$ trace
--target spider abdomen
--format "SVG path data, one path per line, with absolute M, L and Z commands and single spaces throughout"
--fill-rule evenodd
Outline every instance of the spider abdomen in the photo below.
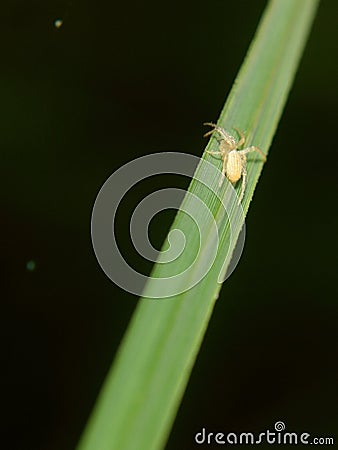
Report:
M 242 176 L 243 164 L 242 156 L 235 150 L 228 152 L 228 154 L 226 166 L 226 175 L 230 182 L 232 183 L 236 183 L 241 177 Z

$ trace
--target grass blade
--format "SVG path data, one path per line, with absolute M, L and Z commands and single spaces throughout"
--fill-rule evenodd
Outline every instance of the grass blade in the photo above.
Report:
M 210 166 L 220 167 L 222 162 L 205 152 L 188 191 L 204 201 L 212 213 L 212 218 L 200 217 L 205 232 L 212 229 L 212 221 L 216 222 L 220 235 L 216 258 L 211 269 L 198 285 L 187 291 L 168 299 L 155 300 L 146 298 L 152 290 L 152 279 L 146 286 L 145 297 L 141 299 L 125 336 L 113 366 L 105 382 L 91 417 L 79 445 L 78 450 L 149 450 L 162 448 L 168 436 L 221 286 L 219 274 L 225 271 L 224 263 L 225 255 L 233 250 L 228 223 L 221 211 L 221 205 L 210 190 L 204 189 L 199 180 L 204 180 L 230 202 L 231 198 L 227 197 L 228 187 L 217 188 L 218 182 Z M 237 127 L 246 133 L 248 145 L 257 145 L 267 153 L 287 98 L 288 93 L 302 53 L 317 6 L 317 0 L 274 0 L 268 4 L 260 25 L 219 119 L 219 125 L 227 129 Z M 171 264 L 156 264 L 152 276 L 163 277 L 171 275 L 173 270 L 180 274 L 198 248 L 198 237 L 183 212 L 178 212 L 172 228 L 191 235 L 189 250 Z M 246 191 L 242 204 L 246 213 L 263 165 L 258 155 L 248 159 L 248 178 Z M 233 235 L 237 240 L 245 217 L 236 216 L 235 208 L 230 208 L 230 217 L 234 224 Z M 185 198 L 183 205 L 199 214 L 190 197 Z M 206 150 L 217 151 L 217 141 L 212 137 Z M 201 248 L 202 260 L 212 246 L 209 241 Z

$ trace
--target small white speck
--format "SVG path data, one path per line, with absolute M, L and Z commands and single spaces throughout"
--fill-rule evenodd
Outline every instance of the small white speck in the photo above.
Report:
M 54 27 L 58 29 L 63 25 L 63 21 L 60 19 L 55 19 L 54 22 Z

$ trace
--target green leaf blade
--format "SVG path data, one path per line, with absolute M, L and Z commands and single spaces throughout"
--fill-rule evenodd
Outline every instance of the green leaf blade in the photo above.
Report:
M 229 237 L 229 229 L 220 204 L 211 192 L 203 188 L 201 181 L 193 180 L 188 191 L 207 203 L 220 231 L 220 243 L 215 261 L 210 271 L 197 286 L 171 298 L 158 300 L 146 298 L 152 288 L 150 279 L 145 291 L 145 296 L 139 303 L 125 336 L 113 366 L 105 382 L 92 415 L 78 447 L 79 450 L 154 450 L 163 448 L 169 433 L 186 386 L 221 287 L 218 280 L 228 249 L 233 250 Z M 273 0 L 268 4 L 258 30 L 219 119 L 219 125 L 229 130 L 235 127 L 243 130 L 247 137 L 246 146 L 257 145 L 267 154 L 280 118 L 316 11 L 317 0 Z M 242 207 L 246 213 L 263 166 L 258 155 L 248 158 L 248 180 Z M 196 179 L 205 179 L 217 189 L 219 179 L 211 179 L 213 173 L 209 169 L 210 164 L 220 167 L 223 162 L 205 152 L 196 172 Z M 236 240 L 242 228 L 244 217 L 236 216 L 235 208 L 230 208 L 230 218 L 234 223 L 234 235 Z M 183 214 L 178 214 L 172 227 L 186 231 L 189 227 Z M 166 264 L 156 264 L 152 276 L 163 277 L 166 273 Z M 206 150 L 216 151 L 218 147 L 216 139 L 211 138 Z M 200 250 L 207 258 L 212 246 L 210 242 Z M 184 255 L 177 265 L 178 273 L 188 259 Z M 210 219 L 205 218 L 206 233 L 211 227 Z M 192 250 L 196 250 L 197 240 L 193 241 Z M 220 192 L 225 196 L 227 191 L 225 186 Z

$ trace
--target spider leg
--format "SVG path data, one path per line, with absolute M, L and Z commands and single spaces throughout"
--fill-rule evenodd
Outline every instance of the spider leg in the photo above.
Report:
M 206 150 L 206 154 L 207 153 L 214 155 L 218 155 L 223 153 L 219 151 L 210 151 Z
M 256 146 L 251 146 L 237 152 L 244 156 L 245 155 L 254 151 L 258 151 L 262 156 L 265 162 L 266 160 L 266 156 L 260 148 Z
M 218 132 L 227 142 L 228 140 L 228 136 L 223 129 L 215 124 L 214 124 L 210 122 L 207 122 L 202 125 L 205 125 L 213 127 L 213 129 L 208 132 L 204 134 L 204 137 L 206 137 L 214 133 L 214 132 Z
M 219 183 L 219 188 L 222 185 L 225 177 L 226 169 L 226 165 L 228 157 L 227 153 L 220 151 L 214 152 L 216 151 L 207 151 L 205 152 L 214 155 L 222 155 L 222 161 L 223 159 L 222 168 L 222 172 Z
M 246 187 L 247 177 L 246 162 L 245 155 L 242 160 L 243 160 L 242 176 L 242 180 L 240 196 L 239 195 L 238 204 L 239 204 L 242 202 L 244 195 Z
M 228 154 L 223 154 L 223 161 L 222 168 L 222 172 L 219 183 L 219 186 L 220 188 L 223 183 L 224 179 L 226 175 L 226 167 L 228 158 Z
M 234 129 L 238 134 L 240 137 L 240 138 L 237 144 L 237 147 L 241 147 L 245 142 L 245 138 L 246 140 L 244 133 L 239 129 L 235 127 L 234 128 Z

